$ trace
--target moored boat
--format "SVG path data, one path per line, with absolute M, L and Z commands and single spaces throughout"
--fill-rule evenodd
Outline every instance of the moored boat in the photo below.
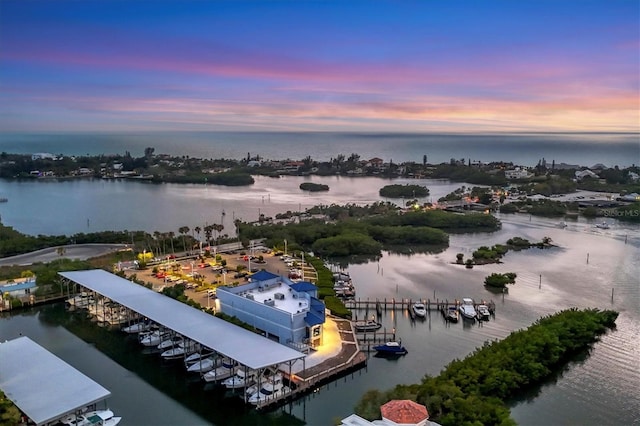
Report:
M 287 394 L 291 392 L 291 389 L 284 385 L 282 374 L 274 374 L 261 383 L 258 391 L 251 394 L 248 399 L 248 402 L 255 405 L 260 404 Z
M 454 322 L 458 322 L 459 318 L 459 314 L 458 310 L 455 305 L 451 305 L 449 306 L 448 306 L 445 314 L 446 318 L 447 321 Z
M 221 359 L 214 356 L 210 356 L 208 357 L 199 359 L 197 361 L 187 365 L 187 371 L 191 373 L 206 373 L 221 365 L 219 361 Z
M 381 328 L 382 324 L 374 320 L 368 320 L 364 321 L 357 321 L 353 323 L 356 332 L 375 331 Z
M 245 388 L 252 385 L 256 382 L 257 378 L 257 372 L 254 370 L 246 370 L 242 369 L 238 369 L 235 375 L 223 381 L 223 385 L 224 385 L 229 389 L 236 389 Z
M 417 318 L 422 318 L 426 317 L 426 308 L 424 303 L 420 302 L 415 302 L 417 303 L 413 303 L 412 308 L 413 312 Z
M 393 341 L 389 341 L 382 345 L 377 345 L 372 348 L 379 354 L 384 355 L 404 355 L 408 353 L 407 349 L 399 342 Z
M 214 382 L 224 380 L 236 374 L 238 364 L 234 361 L 229 359 L 224 359 L 219 367 L 211 370 L 203 375 L 203 379 L 207 382 Z
M 491 314 L 488 306 L 484 304 L 481 304 L 477 306 L 477 314 L 478 320 L 489 320 L 491 316 Z
M 474 307 L 473 299 L 469 298 L 463 298 L 462 303 L 459 308 L 460 313 L 464 319 L 475 320 L 477 313 Z

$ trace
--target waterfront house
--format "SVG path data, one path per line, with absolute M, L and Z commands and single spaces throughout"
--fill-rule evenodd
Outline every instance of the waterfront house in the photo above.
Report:
M 8 295 L 14 298 L 21 298 L 26 296 L 30 296 L 33 291 L 35 291 L 36 285 L 36 281 L 34 276 L 30 278 L 23 278 L 0 283 L 0 296 Z
M 341 420 L 341 426 L 368 426 L 372 425 L 379 426 L 395 426 L 399 425 L 416 426 L 439 426 L 439 424 L 429 421 L 429 415 L 426 407 L 411 400 L 393 400 L 388 402 L 380 407 L 382 420 L 369 421 L 355 414 L 353 414 Z
M 310 282 L 299 282 L 295 283 L 287 278 L 263 270 L 252 275 L 249 283 L 235 287 L 221 286 L 216 290 L 222 313 L 233 316 L 254 327 L 268 337 L 281 343 L 303 350 L 320 346 L 322 342 L 322 328 L 325 321 L 325 304 L 317 298 L 317 287 Z

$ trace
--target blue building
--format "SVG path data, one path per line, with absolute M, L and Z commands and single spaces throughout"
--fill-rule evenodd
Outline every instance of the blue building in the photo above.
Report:
M 309 282 L 294 282 L 286 278 L 263 270 L 252 275 L 249 283 L 234 287 L 220 286 L 217 291 L 221 311 L 225 314 L 233 316 L 263 332 L 268 337 L 281 343 L 301 349 L 308 347 L 314 348 L 322 345 L 322 327 L 325 321 L 325 304 L 317 298 L 317 287 Z

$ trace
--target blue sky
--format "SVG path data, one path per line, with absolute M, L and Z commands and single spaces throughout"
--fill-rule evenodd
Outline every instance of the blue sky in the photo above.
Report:
M 463 132 L 486 131 L 639 131 L 640 3 L 636 1 L 408 1 L 404 2 L 360 1 L 19 1 L 0 1 L 0 131 L 238 130 Z

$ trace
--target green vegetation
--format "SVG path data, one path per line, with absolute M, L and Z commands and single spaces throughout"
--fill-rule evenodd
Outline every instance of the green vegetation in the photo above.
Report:
M 489 185 L 504 186 L 507 182 L 503 170 L 496 173 L 489 173 L 489 171 L 494 170 L 491 165 L 488 165 L 486 170 L 475 167 L 471 167 L 459 164 L 439 164 L 431 172 L 430 177 L 436 179 L 449 179 L 458 182 L 465 182 L 478 185 Z
M 480 247 L 472 253 L 472 256 L 475 264 L 498 263 L 501 258 L 507 253 L 508 247 L 500 244 L 496 244 L 490 248 L 486 246 L 482 246 Z
M 575 356 L 585 352 L 598 340 L 598 336 L 615 327 L 618 312 L 592 309 L 583 310 L 571 309 L 540 319 L 527 329 L 514 332 L 502 341 L 487 342 L 463 360 L 454 360 L 436 377 L 425 376 L 420 384 L 400 385 L 388 391 L 371 390 L 366 393 L 355 408 L 356 413 L 370 420 L 379 418 L 381 405 L 393 399 L 411 399 L 427 407 L 431 419 L 445 426 L 454 425 L 514 425 L 505 402 L 518 393 L 539 385 L 556 371 L 566 367 Z
M 567 203 L 553 200 L 542 199 L 538 200 L 514 201 L 508 204 L 503 204 L 500 208 L 500 212 L 509 213 L 515 212 L 521 210 L 526 213 L 538 216 L 555 217 L 564 215 L 570 210 L 577 210 L 577 206 L 575 206 L 571 203 Z M 514 207 L 507 207 L 512 205 Z
M 385 186 L 379 190 L 380 196 L 390 198 L 408 198 L 425 197 L 429 195 L 429 191 L 427 187 L 419 185 L 408 185 L 393 184 Z
M 160 182 L 168 181 L 176 183 L 204 183 L 228 186 L 243 186 L 253 184 L 255 181 L 250 174 L 240 171 L 232 171 L 209 174 L 211 173 L 203 173 L 199 171 L 190 171 L 185 173 L 173 175 L 168 179 L 163 176 L 154 177 L 153 181 Z
M 313 192 L 329 191 L 329 186 L 325 184 L 320 184 L 309 182 L 305 182 L 301 184 L 300 183 L 299 187 L 301 190 Z
M 21 415 L 19 409 L 6 397 L 4 393 L 0 390 L 0 424 L 7 425 L 15 425 L 19 424 L 21 419 Z
M 636 222 L 636 223 L 640 222 L 640 202 L 636 202 L 627 206 L 619 207 L 616 212 L 615 218 L 619 220 L 631 222 Z
M 510 272 L 508 273 L 493 273 L 486 277 L 484 281 L 485 285 L 492 287 L 499 288 L 506 288 L 507 284 L 515 284 L 515 280 L 518 274 Z
M 533 247 L 544 248 L 552 247 L 552 240 L 548 237 L 544 237 L 541 242 L 532 243 L 527 240 L 520 237 L 514 237 L 507 240 L 506 245 L 501 244 L 497 244 L 491 247 L 483 246 L 480 247 L 472 253 L 473 264 L 480 264 L 499 263 L 501 258 L 510 250 L 521 250 Z M 461 264 L 463 255 L 460 252 L 456 257 L 456 263 Z

